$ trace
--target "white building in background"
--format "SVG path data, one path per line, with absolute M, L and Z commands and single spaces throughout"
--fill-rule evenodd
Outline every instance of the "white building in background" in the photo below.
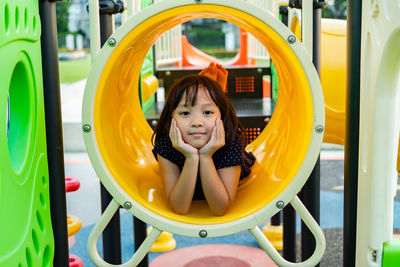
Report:
M 89 16 L 87 10 L 88 0 L 71 0 L 71 5 L 68 11 L 69 12 L 68 21 L 68 27 L 69 31 L 73 33 L 77 33 L 76 35 L 72 35 L 73 41 L 67 42 L 67 48 L 72 50 L 75 49 L 90 48 L 89 38 L 90 34 L 89 29 Z M 71 38 L 70 36 L 66 38 Z
M 87 7 L 88 5 L 88 0 L 68 0 L 72 3 L 68 11 L 69 12 L 68 21 L 68 30 L 72 33 L 78 33 L 74 35 L 74 48 L 70 50 L 76 49 L 79 50 L 83 48 L 90 48 L 90 41 L 89 16 Z M 121 23 L 121 15 L 119 14 L 114 15 L 115 25 L 116 29 Z M 68 40 L 67 43 L 68 46 Z
M 225 34 L 225 49 L 228 51 L 233 51 L 237 49 L 240 45 L 240 39 L 238 26 L 228 22 L 226 22 L 222 24 L 222 32 L 226 33 Z

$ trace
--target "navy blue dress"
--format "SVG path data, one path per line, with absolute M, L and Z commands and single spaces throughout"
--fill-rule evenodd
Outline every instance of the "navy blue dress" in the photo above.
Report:
M 212 157 L 216 169 L 217 169 L 235 166 L 241 166 L 241 172 L 240 179 L 247 177 L 251 173 L 250 167 L 254 164 L 255 160 L 254 155 L 243 150 L 241 146 L 240 139 L 236 138 L 230 145 L 225 145 L 215 152 Z M 162 136 L 164 137 L 156 137 L 155 141 L 155 145 L 152 151 L 157 160 L 157 154 L 170 161 L 177 165 L 182 172 L 185 160 L 184 155 L 173 147 L 169 137 Z M 205 198 L 201 184 L 201 182 L 199 175 L 197 178 L 194 195 L 193 199 L 197 200 L 201 200 L 205 199 Z

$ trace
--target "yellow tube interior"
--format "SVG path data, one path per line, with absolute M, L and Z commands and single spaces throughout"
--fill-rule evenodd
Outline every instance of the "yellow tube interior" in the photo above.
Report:
M 97 141 L 103 160 L 118 184 L 136 201 L 147 209 L 166 218 L 183 223 L 196 224 L 219 224 L 237 220 L 253 213 L 264 207 L 281 193 L 292 181 L 303 163 L 311 138 L 313 119 L 312 99 L 308 82 L 302 66 L 289 46 L 275 31 L 253 16 L 233 8 L 211 5 L 193 5 L 189 7 L 179 7 L 164 11 L 144 21 L 121 40 L 111 55 L 104 68 L 97 89 L 94 108 L 94 120 Z M 169 207 L 165 195 L 158 165 L 151 151 L 153 147 L 151 141 L 152 131 L 141 110 L 138 95 L 138 84 L 141 65 L 148 50 L 164 32 L 185 21 L 207 17 L 217 18 L 231 22 L 248 31 L 267 47 L 271 57 L 277 68 L 279 83 L 279 99 L 273 116 L 268 125 L 257 139 L 247 146 L 247 150 L 252 151 L 257 159 L 250 176 L 239 187 L 237 197 L 225 216 L 212 216 L 205 201 L 194 201 L 188 215 L 176 215 Z

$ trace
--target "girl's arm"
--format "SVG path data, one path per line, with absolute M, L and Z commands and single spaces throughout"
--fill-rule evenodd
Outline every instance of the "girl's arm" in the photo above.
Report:
M 185 155 L 185 162 L 181 173 L 177 165 L 159 155 L 158 154 L 159 163 L 163 178 L 167 197 L 170 205 L 174 212 L 181 214 L 186 214 L 189 210 L 192 201 L 196 183 L 199 163 L 199 157 L 198 150 L 183 141 L 180 131 L 175 120 L 172 118 L 169 135 L 173 147 Z
M 225 144 L 225 134 L 222 121 L 218 119 L 214 128 L 209 142 L 199 150 L 200 159 L 199 170 L 203 191 L 212 213 L 216 215 L 224 215 L 235 198 L 241 170 L 239 166 L 235 166 L 216 170 L 212 157 L 215 152 Z
M 183 168 L 181 173 L 177 165 L 168 160 L 164 158 L 158 154 L 158 159 L 163 179 L 167 197 L 170 205 L 174 212 L 181 214 L 186 214 L 189 210 L 192 201 L 196 183 L 198 169 L 199 163 L 199 159 L 198 155 L 194 155 L 194 156 L 190 158 L 186 158 Z
M 200 156 L 200 174 L 202 185 L 203 191 L 212 213 L 215 215 L 224 215 L 227 211 L 230 205 L 235 198 L 239 180 L 241 170 L 240 166 L 229 167 L 216 170 L 214 163 L 211 156 Z

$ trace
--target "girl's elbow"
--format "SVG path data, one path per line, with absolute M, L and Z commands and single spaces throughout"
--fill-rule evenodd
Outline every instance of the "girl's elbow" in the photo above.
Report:
M 216 207 L 211 208 L 211 213 L 215 216 L 222 216 L 226 214 L 230 206 L 230 202 L 229 201 L 225 203 Z
M 189 211 L 190 206 L 186 207 L 179 202 L 178 202 L 179 204 L 176 203 L 170 199 L 169 202 L 169 204 L 170 206 L 173 211 L 174 212 L 181 215 L 186 215 Z
M 188 213 L 189 209 L 185 209 L 177 207 L 172 207 L 173 211 L 178 214 L 182 215 L 186 215 Z
M 225 210 L 211 210 L 211 213 L 215 216 L 222 216 L 226 214 L 227 210 L 228 209 L 223 209 Z

